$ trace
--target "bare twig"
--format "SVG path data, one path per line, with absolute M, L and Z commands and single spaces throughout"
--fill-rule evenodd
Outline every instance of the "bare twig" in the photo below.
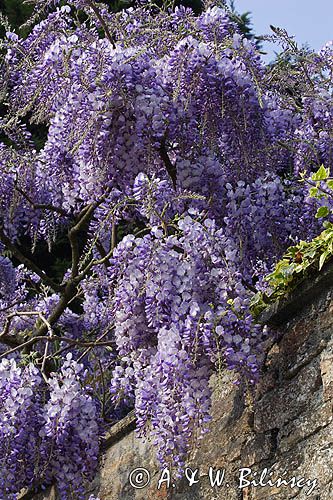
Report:
M 51 326 L 44 316 L 42 314 L 40 311 L 14 311 L 13 313 L 9 314 L 5 321 L 4 329 L 3 330 L 0 334 L 0 340 L 7 335 L 9 331 L 10 325 L 14 317 L 21 316 L 38 316 L 41 321 L 45 324 L 48 331 L 52 334 L 52 330 Z
M 106 387 L 104 375 L 103 368 L 102 364 L 100 360 L 98 360 L 99 369 L 100 369 L 102 385 L 103 389 L 102 400 L 102 416 L 105 417 L 106 397 Z
M 34 203 L 32 199 L 20 188 L 16 185 L 15 184 L 15 189 L 36 209 L 43 209 L 55 212 L 66 217 L 69 217 L 70 215 L 68 212 L 60 207 L 55 206 L 51 204 L 38 204 Z
M 114 39 L 109 30 L 107 25 L 104 20 L 99 10 L 95 4 L 92 0 L 87 0 L 87 3 L 91 8 L 98 19 L 105 33 L 105 35 L 110 42 L 112 46 L 115 50 L 116 44 Z
M 165 141 L 162 141 L 161 145 L 159 150 L 161 158 L 163 161 L 166 169 L 171 179 L 174 188 L 176 191 L 177 176 L 177 172 L 176 167 L 171 161 L 168 154 L 166 147 Z
M 113 219 L 112 225 L 111 240 L 111 251 L 113 251 L 116 246 L 117 242 L 117 228 L 116 223 Z
M 304 178 L 303 180 L 308 184 L 313 187 L 315 187 L 320 191 L 327 195 L 331 198 L 333 197 L 333 193 L 327 190 L 320 185 L 318 185 L 314 182 L 308 179 Z
M 111 346 L 113 342 L 109 341 L 100 342 L 96 341 L 85 342 L 73 339 L 66 337 L 60 337 L 56 335 L 51 336 L 47 336 L 43 335 L 44 336 L 35 336 L 5 352 L 0 354 L 0 359 L 26 347 L 33 345 L 41 341 L 53 342 L 58 341 L 64 342 L 73 345 L 81 347 L 92 347 L 90 348 Z
M 112 247 L 111 249 L 105 256 L 100 259 L 92 259 L 77 277 L 76 279 L 80 281 L 83 279 L 93 266 L 104 264 L 108 262 L 113 253 L 114 249 Z
M 84 351 L 78 359 L 78 363 L 79 362 L 92 350 L 92 347 L 90 347 Z M 110 331 L 112 327 L 109 327 L 96 341 L 96 342 L 100 342 Z

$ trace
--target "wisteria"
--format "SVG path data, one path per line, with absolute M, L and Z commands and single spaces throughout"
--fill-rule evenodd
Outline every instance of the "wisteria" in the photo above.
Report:
M 16 494 L 24 487 L 33 484 L 35 477 L 35 470 L 39 462 L 46 461 L 47 457 L 43 454 L 38 433 L 42 425 L 42 398 L 40 387 L 43 381 L 36 367 L 31 366 L 23 369 L 18 366 L 14 360 L 3 360 L 0 365 L 0 394 L 1 408 L 0 412 L 1 418 L 1 446 L 0 493 L 2 498 L 16 498 Z M 35 428 L 35 432 L 30 431 Z
M 135 398 L 139 432 L 143 431 L 150 420 L 160 451 L 159 456 L 162 462 L 167 463 L 168 455 L 175 454 L 178 460 L 183 457 L 186 449 L 185 435 L 190 439 L 194 426 L 204 431 L 209 420 L 210 403 L 208 381 L 214 367 L 220 363 L 238 371 L 241 376 L 253 383 L 257 380 L 263 343 L 266 338 L 266 331 L 255 325 L 246 308 L 249 296 L 243 284 L 241 275 L 231 260 L 225 267 L 226 257 L 224 250 L 228 245 L 226 237 L 211 219 L 196 222 L 194 214 L 183 217 L 178 223 L 178 235 L 165 235 L 158 226 L 153 226 L 151 233 L 141 238 L 126 236 L 114 251 L 110 272 L 115 322 L 115 337 L 123 367 L 114 370 L 113 377 L 113 391 L 116 387 Z
M 78 498 L 84 494 L 86 483 L 92 480 L 92 473 L 95 471 L 99 453 L 99 437 L 101 433 L 99 422 L 99 411 L 95 399 L 89 394 L 88 389 L 82 390 L 80 382 L 82 366 L 72 361 L 69 353 L 57 377 L 52 377 L 49 382 L 50 390 L 50 398 L 45 407 L 45 419 L 39 435 L 44 438 L 51 451 L 48 461 L 50 470 L 47 474 L 58 482 L 60 498 Z
M 0 453 L 2 464 L 0 471 L 0 490 L 1 498 L 15 499 L 21 489 L 34 487 L 40 483 L 51 484 L 55 479 L 58 483 L 61 498 L 83 498 L 85 490 L 98 460 L 100 427 L 101 423 L 98 417 L 98 407 L 86 388 L 82 390 L 79 374 L 83 367 L 72 361 L 69 353 L 58 376 L 51 377 L 49 381 L 45 383 L 38 368 L 31 364 L 21 368 L 14 359 L 5 359 L 0 363 L 1 439 L 1 449 Z
M 2 116 L 0 123 L 0 498 L 16 499 L 21 491 L 35 491 L 55 483 L 59 499 L 93 499 L 89 486 L 99 466 L 101 440 L 110 426 L 134 408 L 138 437 L 153 439 L 161 466 L 169 464 L 181 471 L 191 446 L 196 445 L 209 429 L 211 398 L 209 379 L 214 372 L 231 369 L 242 390 L 252 390 L 258 380 L 270 331 L 250 313 L 250 300 L 257 291 L 267 292 L 266 275 L 291 243 L 316 236 L 321 230 L 320 221 L 314 217 L 319 201 L 308 197 L 308 185 L 299 181 L 323 164 L 332 168 L 332 77 L 333 67 L 332 42 L 317 53 L 300 53 L 282 30 L 275 32 L 276 41 L 282 40 L 287 62 L 266 67 L 255 45 L 243 36 L 227 10 L 212 1 L 198 16 L 190 8 L 154 5 L 149 0 L 136 2 L 134 6 L 113 14 L 103 3 L 87 0 L 62 2 L 37 0 L 27 35 L 8 29 L 1 45 Z M 35 126 L 46 133 L 41 145 L 34 136 Z M 288 66 L 292 46 L 292 72 Z

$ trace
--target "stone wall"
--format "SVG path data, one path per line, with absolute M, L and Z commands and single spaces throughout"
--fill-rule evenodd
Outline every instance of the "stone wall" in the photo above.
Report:
M 314 280 L 305 282 L 292 297 L 266 311 L 263 319 L 281 332 L 280 340 L 270 346 L 261 381 L 257 388 L 253 401 L 245 400 L 242 388 L 235 386 L 230 373 L 212 377 L 213 397 L 211 431 L 204 438 L 199 449 L 195 449 L 188 458 L 187 464 L 193 471 L 198 470 L 194 477 L 197 482 L 190 487 L 187 479 L 183 478 L 174 486 L 165 481 L 157 488 L 161 473 L 156 464 L 154 447 L 151 443 L 138 440 L 134 432 L 134 418 L 131 414 L 114 427 L 108 438 L 107 447 L 100 472 L 90 490 L 102 500 L 161 499 L 188 500 L 266 500 L 307 499 L 326 500 L 333 499 L 333 435 L 332 412 L 333 390 L 333 266 L 329 266 Z M 144 488 L 136 489 L 129 483 L 129 473 L 139 467 L 147 469 L 150 474 L 150 484 Z M 220 487 L 210 485 L 218 469 L 224 478 Z M 33 496 L 36 500 L 56 498 L 52 491 L 49 495 Z M 278 478 L 284 479 L 290 486 L 275 484 Z M 260 479 L 264 485 L 270 479 L 272 483 L 265 486 L 257 485 Z M 258 482 L 241 488 L 247 484 L 245 480 Z M 209 475 L 209 466 L 213 468 L 213 476 Z

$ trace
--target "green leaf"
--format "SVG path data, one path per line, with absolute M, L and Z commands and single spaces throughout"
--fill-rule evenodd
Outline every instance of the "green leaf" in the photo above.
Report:
M 329 178 L 330 170 L 328 167 L 327 169 L 323 166 L 325 165 L 321 165 L 317 172 L 314 173 L 311 178 L 314 181 L 319 181 L 327 179 L 328 176 Z
M 316 249 L 313 249 L 309 251 L 307 256 L 308 256 L 309 259 L 314 259 L 316 255 Z
M 325 206 L 318 208 L 316 215 L 315 216 L 317 219 L 320 218 L 326 217 L 330 212 L 329 208 Z
M 328 180 L 327 182 L 327 186 L 328 188 L 333 190 L 333 180 Z
M 329 251 L 325 251 L 320 257 L 319 262 L 319 270 L 321 270 L 329 254 Z
M 316 187 L 314 187 L 310 189 L 309 192 L 309 196 L 312 197 L 316 197 L 318 193 L 318 188 Z

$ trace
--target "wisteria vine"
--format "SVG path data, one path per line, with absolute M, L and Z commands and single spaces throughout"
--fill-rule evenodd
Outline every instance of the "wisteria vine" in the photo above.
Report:
M 66 5 L 54 0 L 38 0 L 27 36 L 9 30 L 1 44 L 1 84 L 3 88 L 0 153 L 0 498 L 16 499 L 22 490 L 33 490 L 55 482 L 60 499 L 89 499 L 89 485 L 98 467 L 101 441 L 108 427 L 135 408 L 138 435 L 153 438 L 161 465 L 171 464 L 182 470 L 189 450 L 209 428 L 211 396 L 209 380 L 214 371 L 234 370 L 236 383 L 252 388 L 258 380 L 270 332 L 250 314 L 250 301 L 255 293 L 268 291 L 264 277 L 291 243 L 316 236 L 322 228 L 315 215 L 319 201 L 309 197 L 307 188 L 298 178 L 317 169 L 323 162 L 328 169 L 333 165 L 332 108 L 333 43 L 329 43 L 318 53 L 300 51 L 282 30 L 275 30 L 275 40 L 281 42 L 287 56 L 293 48 L 293 70 L 283 58 L 275 65 L 265 66 L 254 43 L 243 37 L 226 9 L 211 1 L 199 16 L 190 9 L 165 3 L 160 9 L 147 0 L 119 13 L 111 13 L 104 4 L 90 0 L 68 1 Z M 37 147 L 33 131 L 36 125 L 46 132 L 45 142 Z M 63 248 L 67 255 L 59 271 Z

